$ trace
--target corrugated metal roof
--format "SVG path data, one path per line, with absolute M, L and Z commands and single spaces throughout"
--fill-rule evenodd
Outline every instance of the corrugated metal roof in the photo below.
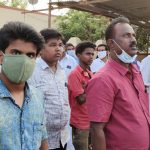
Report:
M 74 1 L 58 2 L 52 2 L 52 4 L 54 4 L 58 6 L 60 8 L 70 8 L 78 10 L 90 12 L 94 14 L 96 14 L 103 15 L 108 17 L 113 18 L 117 17 L 121 15 L 128 17 L 132 23 L 145 28 L 150 28 L 150 0 L 83 0 L 79 2 Z

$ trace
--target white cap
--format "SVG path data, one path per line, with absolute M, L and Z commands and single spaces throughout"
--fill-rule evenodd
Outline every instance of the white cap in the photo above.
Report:
M 67 43 L 71 43 L 72 44 L 76 47 L 80 42 L 81 44 L 81 42 L 80 38 L 76 37 L 71 37 L 68 41 Z
M 102 44 L 106 45 L 106 41 L 101 39 L 100 39 L 96 41 L 95 44 L 97 46 L 101 44 Z

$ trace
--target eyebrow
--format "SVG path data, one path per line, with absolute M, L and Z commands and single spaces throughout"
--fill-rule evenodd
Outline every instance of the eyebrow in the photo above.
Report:
M 17 49 L 13 48 L 15 49 L 11 49 L 11 52 L 14 51 L 18 52 L 22 54 L 24 54 L 21 50 Z M 36 52 L 26 52 L 28 53 L 24 53 L 27 54 L 36 54 Z

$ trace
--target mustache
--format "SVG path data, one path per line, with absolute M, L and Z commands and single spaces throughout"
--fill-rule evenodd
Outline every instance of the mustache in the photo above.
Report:
M 133 47 L 133 46 L 137 47 L 137 42 L 134 41 L 128 46 Z

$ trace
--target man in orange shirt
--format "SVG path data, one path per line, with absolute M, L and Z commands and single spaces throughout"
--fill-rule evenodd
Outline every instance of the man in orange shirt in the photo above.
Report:
M 87 85 L 87 82 L 91 79 L 93 74 L 92 73 L 90 70 L 90 66 L 93 60 L 95 46 L 93 43 L 89 42 L 84 42 L 77 45 L 76 50 L 76 54 L 79 60 L 79 64 L 70 74 L 68 79 L 69 99 L 70 104 L 71 108 L 71 120 L 70 122 L 73 129 L 73 143 L 76 150 L 88 150 L 88 146 L 89 128 L 89 118 L 88 118 L 85 94 L 85 90 Z

